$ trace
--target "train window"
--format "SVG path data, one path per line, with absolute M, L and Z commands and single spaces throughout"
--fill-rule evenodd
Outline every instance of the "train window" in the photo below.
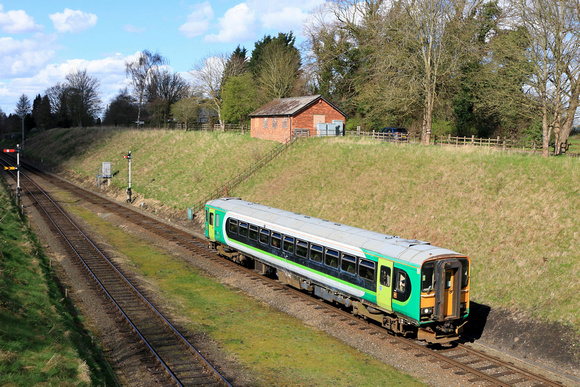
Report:
M 258 240 L 258 227 L 254 225 L 250 225 L 249 228 L 249 238 L 253 240 Z
M 469 281 L 469 261 L 466 259 L 459 259 L 462 265 L 462 282 L 461 287 L 465 289 L 468 285 Z
M 323 258 L 323 249 L 321 246 L 315 245 L 311 245 L 310 248 L 310 259 L 315 261 L 318 262 L 322 262 Z
M 288 236 L 284 236 L 283 249 L 283 250 L 293 253 L 294 249 L 294 238 Z
M 210 212 L 209 217 L 209 225 L 212 226 L 213 226 L 214 222 L 214 213 Z
M 239 225 L 239 235 L 242 236 L 247 237 L 248 235 L 248 224 L 243 222 L 240 222 Z
M 391 268 L 387 266 L 381 266 L 380 269 L 380 285 L 388 287 L 392 286 L 391 285 Z
M 356 257 L 347 254 L 343 254 L 341 268 L 342 270 L 351 274 L 356 274 Z
M 281 244 L 281 234 L 277 233 L 272 233 L 271 241 L 271 245 L 276 248 L 280 248 Z
M 429 292 L 433 291 L 434 277 L 434 263 L 432 262 L 428 262 L 423 265 L 421 277 L 421 291 L 424 292 Z
M 260 242 L 264 244 L 268 244 L 269 240 L 270 231 L 268 230 L 263 229 L 260 231 L 260 235 L 259 238 Z
M 405 293 L 406 292 L 407 280 L 407 273 L 401 270 L 398 270 L 397 273 L 396 282 L 395 280 L 396 291 L 401 293 Z
M 228 228 L 231 233 L 238 233 L 238 221 L 233 219 L 228 219 Z
M 339 254 L 338 252 L 333 250 L 327 249 L 325 255 L 325 259 L 324 261 L 325 265 L 335 268 L 337 268 L 339 263 Z
M 361 259 L 359 263 L 359 276 L 366 279 L 375 281 L 375 263 L 370 261 L 364 260 Z
M 394 289 L 395 291 L 393 297 L 397 299 L 397 300 L 401 302 L 405 302 L 410 296 L 411 292 L 411 285 L 409 277 L 407 273 L 403 270 L 399 269 L 394 269 Z
M 296 243 L 296 255 L 303 258 L 307 258 L 308 247 L 308 243 L 303 241 L 297 240 Z

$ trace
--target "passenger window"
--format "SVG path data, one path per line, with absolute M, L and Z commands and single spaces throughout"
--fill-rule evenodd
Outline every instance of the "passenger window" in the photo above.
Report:
M 352 274 L 356 274 L 356 257 L 350 255 L 344 254 L 343 253 L 341 269 L 346 272 Z
M 219 214 L 216 214 L 216 219 L 215 226 L 218 227 L 220 226 L 219 218 Z
M 401 293 L 405 293 L 406 292 L 407 284 L 407 275 L 404 271 L 400 270 L 397 272 L 396 285 L 396 291 Z
M 239 235 L 242 236 L 247 237 L 248 235 L 248 224 L 243 222 L 242 221 L 239 225 Z
M 381 266 L 380 273 L 380 285 L 388 287 L 390 287 L 391 281 L 391 268 L 386 266 Z
M 315 245 L 311 245 L 310 250 L 310 259 L 317 262 L 322 262 L 323 258 L 323 249 L 321 246 Z
M 307 242 L 306 242 L 298 240 L 296 242 L 296 255 L 303 258 L 307 258 L 308 246 Z
M 269 236 L 270 234 L 269 230 L 264 230 L 263 228 L 260 232 L 260 236 L 259 238 L 261 243 L 266 244 L 268 244 L 269 240 Z
M 276 248 L 280 248 L 281 244 L 281 234 L 277 233 L 272 233 L 271 241 L 271 245 Z
M 235 220 L 230 218 L 227 222 L 228 224 L 228 229 L 230 233 L 237 233 L 238 227 L 238 222 Z
M 283 250 L 293 253 L 294 251 L 294 238 L 286 236 L 284 236 Z
M 253 240 L 258 240 L 258 227 L 254 225 L 250 225 L 249 228 L 249 238 Z
M 359 276 L 366 279 L 375 281 L 375 263 L 370 261 L 364 260 L 361 259 L 359 263 Z
M 338 252 L 333 250 L 327 249 L 325 255 L 325 265 L 335 268 L 338 268 L 339 262 L 339 254 Z

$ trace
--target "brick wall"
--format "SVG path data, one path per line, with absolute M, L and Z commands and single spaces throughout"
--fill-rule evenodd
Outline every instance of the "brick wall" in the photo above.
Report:
M 316 135 L 316 127 L 314 124 L 314 116 L 324 116 L 323 123 L 330 123 L 335 120 L 345 121 L 345 117 L 326 102 L 321 99 L 296 116 L 288 119 L 285 123 L 283 117 L 251 117 L 251 136 L 253 137 L 278 141 L 283 142 L 291 138 L 292 129 L 308 129 L 311 137 Z

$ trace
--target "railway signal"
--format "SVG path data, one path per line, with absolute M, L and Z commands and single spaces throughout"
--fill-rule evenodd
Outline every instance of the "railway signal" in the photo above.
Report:
M 5 153 L 16 153 L 17 158 L 17 162 L 16 167 L 4 167 L 5 170 L 17 170 L 17 200 L 19 208 L 20 206 L 20 198 L 21 194 L 20 179 L 20 150 L 21 152 L 20 144 L 17 144 L 16 148 L 8 148 L 3 149 L 4 154 Z
M 131 198 L 132 194 L 131 187 L 131 161 L 132 157 L 131 155 L 131 151 L 128 151 L 128 154 L 123 156 L 123 158 L 128 159 L 129 163 L 128 170 L 128 187 L 126 193 L 127 191 L 127 202 L 130 203 L 131 203 Z

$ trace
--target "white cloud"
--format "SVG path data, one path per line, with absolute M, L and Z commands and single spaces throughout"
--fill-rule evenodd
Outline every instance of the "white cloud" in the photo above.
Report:
M 187 38 L 191 38 L 199 36 L 205 33 L 209 29 L 211 20 L 214 16 L 214 13 L 210 3 L 206 1 L 205 3 L 198 4 L 193 7 L 194 11 L 188 15 L 187 22 L 179 27 L 179 31 L 183 33 Z
M 12 10 L 7 12 L 3 12 L 3 7 L 0 3 L 0 27 L 3 32 L 12 34 L 19 33 L 39 32 L 43 27 L 34 23 L 34 19 L 30 16 L 23 10 Z
M 259 17 L 264 27 L 271 29 L 276 29 L 282 32 L 288 32 L 293 31 L 295 32 L 301 28 L 304 20 L 308 17 L 308 13 L 297 7 L 283 7 L 266 13 Z
M 55 43 L 52 36 L 42 35 L 38 34 L 32 39 L 17 40 L 10 37 L 0 37 L 0 79 L 4 78 L 28 76 L 42 68 L 55 56 Z
M 218 34 L 210 35 L 206 36 L 206 41 L 211 42 L 227 43 L 238 42 L 254 38 L 255 32 L 255 11 L 251 10 L 246 3 L 241 3 L 229 9 L 219 21 L 220 30 Z
M 61 13 L 57 13 L 49 15 L 50 18 L 53 22 L 55 29 L 59 32 L 79 32 L 92 27 L 96 25 L 97 21 L 97 16 L 93 14 L 83 12 L 79 10 L 72 10 L 67 8 Z

